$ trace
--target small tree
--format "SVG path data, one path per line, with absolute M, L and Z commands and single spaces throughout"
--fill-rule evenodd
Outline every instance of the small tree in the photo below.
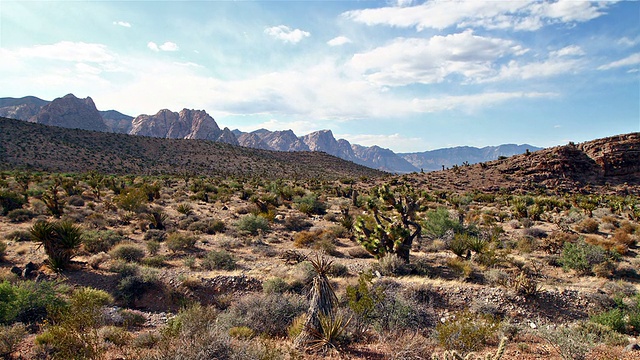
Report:
M 419 208 L 419 201 L 414 191 L 406 186 L 398 187 L 392 191 L 388 185 L 374 189 L 378 199 L 371 199 L 367 205 L 368 209 L 372 214 L 375 223 L 373 227 L 368 227 L 364 217 L 358 217 L 354 226 L 357 241 L 370 253 L 378 259 L 388 253 L 392 253 L 409 263 L 409 255 L 413 240 L 421 236 L 421 226 L 415 219 L 416 212 Z

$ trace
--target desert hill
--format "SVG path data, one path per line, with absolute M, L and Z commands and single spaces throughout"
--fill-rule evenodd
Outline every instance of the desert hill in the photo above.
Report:
M 579 143 L 559 146 L 514 156 L 505 159 L 465 166 L 457 166 L 445 171 L 411 175 L 413 179 L 434 189 L 461 191 L 478 191 L 518 193 L 536 191 L 549 191 L 559 193 L 586 191 L 590 188 L 613 189 L 623 192 L 640 193 L 640 133 L 631 133 Z
M 204 140 L 166 139 L 53 127 L 0 117 L 0 168 L 9 169 L 18 167 L 57 172 L 82 172 L 92 170 L 106 173 L 123 174 L 178 174 L 189 171 L 196 175 L 217 176 L 258 176 L 266 178 L 313 178 L 326 179 L 363 176 L 372 177 L 382 176 L 384 173 L 319 152 L 278 152 L 247 148 Z

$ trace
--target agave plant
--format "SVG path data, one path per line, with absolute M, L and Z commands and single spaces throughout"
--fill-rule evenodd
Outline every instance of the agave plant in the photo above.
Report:
M 80 246 L 82 241 L 82 231 L 81 227 L 70 222 L 66 221 L 53 222 L 43 221 L 38 221 L 29 230 L 32 240 L 38 242 L 43 247 L 48 257 L 49 266 L 56 271 L 64 270 L 68 265 Z

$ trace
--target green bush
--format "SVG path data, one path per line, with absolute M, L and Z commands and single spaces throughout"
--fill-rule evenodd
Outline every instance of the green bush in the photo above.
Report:
M 273 294 L 271 293 L 281 294 L 286 292 L 290 290 L 290 285 L 283 279 L 278 277 L 274 277 L 263 282 L 263 292 L 266 294 Z
M 13 284 L 5 281 L 0 284 L 0 323 L 5 324 L 11 324 L 17 322 L 21 322 L 27 324 L 33 324 L 42 321 L 47 317 L 48 313 L 64 306 L 65 302 L 61 294 L 62 290 L 57 283 L 46 281 L 37 282 L 31 281 L 20 282 Z
M 10 191 L 6 190 L 0 190 L 0 215 L 7 216 L 9 212 L 16 209 L 20 209 L 26 202 L 23 196 L 15 192 Z
M 109 253 L 112 258 L 124 260 L 130 262 L 139 262 L 145 255 L 144 250 L 140 247 L 136 245 L 132 244 L 126 244 L 122 243 L 115 246 Z
M 196 243 L 198 239 L 196 236 L 175 232 L 170 234 L 167 238 L 166 243 L 168 249 L 175 253 L 175 252 L 188 250 L 194 248 Z
M 11 222 L 18 223 L 25 222 L 30 220 L 35 217 L 35 215 L 31 210 L 19 208 L 20 209 L 15 209 L 10 211 L 7 215 L 7 216 Z
M 162 242 L 166 239 L 167 235 L 165 231 L 161 230 L 153 229 L 149 229 L 151 230 L 146 231 L 144 236 L 144 240 L 147 241 L 151 241 Z
M 236 261 L 234 257 L 228 252 L 224 250 L 218 251 L 212 250 L 202 259 L 201 264 L 202 267 L 207 270 L 234 270 L 236 267 Z
M 625 314 L 623 310 L 618 308 L 615 308 L 599 313 L 590 316 L 590 320 L 595 323 L 603 325 L 617 332 L 624 333 L 626 324 L 625 319 Z
M 386 276 L 398 276 L 405 275 L 409 274 L 411 270 L 408 263 L 395 254 L 391 253 L 386 253 L 383 257 L 379 258 L 378 262 L 377 267 L 382 274 Z
M 582 239 L 575 243 L 565 243 L 563 249 L 561 257 L 559 261 L 565 269 L 572 269 L 581 274 L 591 274 L 594 265 L 600 264 L 610 260 L 611 256 L 602 248 L 596 245 L 588 244 Z
M 435 332 L 439 345 L 448 350 L 455 350 L 465 354 L 479 350 L 485 345 L 488 340 L 496 336 L 499 326 L 499 321 L 490 315 L 479 315 L 466 311 L 457 314 L 452 318 L 436 326 Z
M 317 195 L 313 194 L 309 194 L 302 197 L 297 197 L 293 200 L 298 210 L 303 213 L 307 215 L 322 215 L 326 213 L 326 205 L 318 199 Z
M 210 219 L 209 220 L 199 221 L 194 222 L 187 226 L 188 230 L 202 233 L 212 235 L 217 233 L 224 232 L 226 226 L 224 222 L 220 220 Z
M 111 230 L 98 230 L 96 231 L 86 231 L 83 238 L 82 243 L 85 250 L 90 253 L 94 254 L 102 252 L 107 252 L 115 245 L 123 240 L 123 236 Z
M 250 214 L 241 218 L 236 222 L 236 226 L 239 231 L 253 235 L 257 235 L 259 231 L 268 231 L 270 227 L 269 222 L 266 218 L 252 214 Z
M 455 234 L 461 232 L 463 229 L 462 225 L 456 219 L 452 219 L 447 209 L 443 207 L 437 208 L 439 209 L 427 211 L 425 215 L 426 219 L 422 222 L 424 235 L 429 235 L 438 238 L 443 237 L 449 230 L 453 230 Z

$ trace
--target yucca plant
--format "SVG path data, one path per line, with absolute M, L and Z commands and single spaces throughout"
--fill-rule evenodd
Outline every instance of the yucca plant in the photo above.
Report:
M 334 350 L 339 348 L 344 339 L 345 330 L 349 325 L 351 321 L 352 317 L 346 318 L 343 313 L 338 313 L 333 316 L 320 313 L 318 317 L 320 329 L 308 329 L 314 338 L 309 343 L 308 350 L 315 352 L 325 352 L 328 350 Z
M 47 221 L 38 221 L 29 230 L 32 240 L 39 243 L 43 247 L 48 257 L 49 266 L 54 270 L 59 271 L 64 270 L 69 264 L 76 253 L 82 242 L 82 231 L 81 227 L 67 221 L 60 221 L 51 223 Z
M 165 223 L 168 218 L 168 214 L 164 213 L 163 208 L 157 207 L 150 212 L 147 216 L 147 218 L 150 222 L 149 226 L 151 229 L 164 230 L 166 229 Z
M 315 258 L 311 258 L 310 261 L 316 273 L 312 281 L 311 296 L 311 302 L 307 313 L 307 317 L 302 331 L 295 341 L 295 346 L 299 348 L 308 349 L 318 342 L 318 334 L 322 335 L 323 331 L 320 318 L 323 317 L 332 317 L 333 310 L 338 301 L 337 297 L 328 279 L 327 275 L 331 269 L 332 261 L 316 253 Z

